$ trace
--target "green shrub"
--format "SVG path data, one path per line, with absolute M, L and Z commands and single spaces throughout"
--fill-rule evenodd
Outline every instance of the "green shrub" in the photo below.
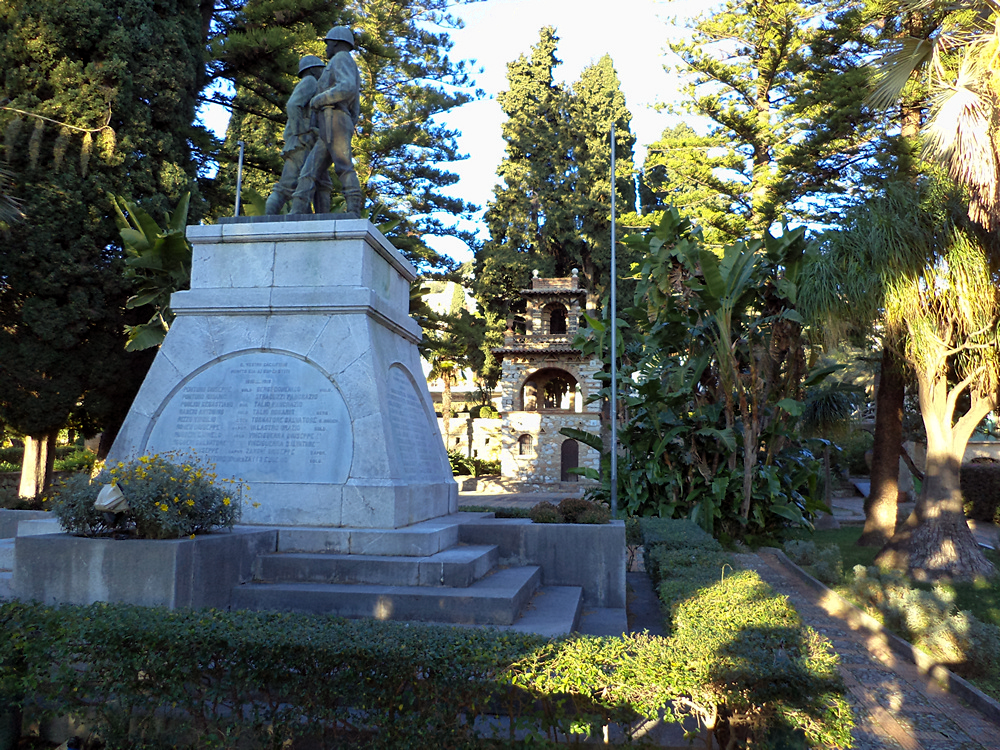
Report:
M 828 642 L 803 623 L 786 598 L 775 594 L 754 571 L 740 571 L 712 583 L 674 605 L 667 684 L 689 698 L 687 710 L 705 720 L 717 713 L 721 718 L 715 735 L 723 748 L 733 739 L 737 746 L 769 747 L 782 743 L 780 736 L 790 730 L 802 736 L 812 746 L 849 746 L 851 717 L 838 669 L 838 658 Z
M 663 545 L 657 545 L 646 550 L 645 557 L 646 570 L 655 585 L 666 579 L 696 576 L 701 580 L 713 580 L 718 579 L 724 565 L 728 565 L 732 570 L 732 561 L 730 555 L 724 552 L 694 548 L 685 550 L 679 549 L 671 549 Z M 700 576 L 702 572 L 707 573 L 707 579 Z
M 485 404 L 472 407 L 470 411 L 471 418 L 495 419 L 500 417 L 499 412 L 490 405 Z
M 448 450 L 448 457 L 453 475 L 470 476 L 474 474 L 474 469 L 473 460 L 468 457 L 458 450 Z
M 75 449 L 61 457 L 57 457 L 54 463 L 54 470 L 68 472 L 88 472 L 92 471 L 97 459 L 96 454 L 85 448 Z
M 56 446 L 54 468 L 58 471 L 67 471 L 90 470 L 97 457 L 89 450 L 72 445 Z M 0 449 L 0 471 L 9 472 L 20 471 L 23 459 L 24 448 L 19 446 L 12 446 Z
M 610 509 L 603 505 L 581 498 L 570 497 L 562 500 L 558 506 L 559 512 L 567 523 L 594 524 L 604 524 L 609 522 L 611 517 Z
M 497 475 L 501 474 L 501 463 L 499 459 L 489 460 L 473 458 L 472 462 L 476 477 L 482 476 Z
M 563 523 L 564 519 L 558 508 L 548 501 L 541 501 L 531 508 L 529 512 L 529 516 L 534 523 Z
M 664 656 L 672 671 L 662 678 L 666 685 L 686 696 L 673 710 L 687 710 L 705 723 L 718 714 L 717 742 L 724 748 L 731 739 L 737 746 L 782 747 L 791 733 L 799 744 L 808 741 L 813 746 L 845 746 L 849 741 L 851 721 L 837 667 L 837 659 L 828 642 L 804 625 L 784 597 L 778 596 L 754 572 L 734 571 L 731 557 L 713 537 L 691 521 L 642 518 L 631 521 L 634 535 L 644 543 L 646 570 L 656 585 L 669 632 L 669 654 Z
M 719 732 L 755 738 L 755 747 L 767 748 L 767 734 L 781 725 L 799 727 L 814 744 L 842 745 L 851 712 L 837 694 L 836 663 L 829 654 L 802 629 L 782 599 L 767 595 L 760 580 L 742 573 L 728 578 L 684 605 L 678 634 L 668 639 L 640 635 L 617 638 L 571 637 L 550 640 L 529 634 L 277 613 L 176 610 L 102 604 L 53 608 L 18 602 L 0 603 L 0 629 L 9 636 L 0 640 L 0 691 L 11 704 L 86 721 L 107 747 L 190 745 L 197 747 L 278 747 L 301 738 L 321 741 L 328 747 L 430 748 L 474 748 L 488 745 L 473 729 L 490 723 L 476 720 L 498 714 L 510 722 L 497 731 L 529 730 L 532 746 L 595 732 L 601 725 L 630 722 L 639 717 L 680 719 L 686 711 L 704 718 L 712 710 L 720 716 Z
M 242 500 L 242 484 L 231 480 L 218 480 L 211 467 L 194 458 L 185 458 L 168 454 L 154 454 L 106 468 L 92 481 L 81 475 L 73 476 L 47 501 L 63 528 L 69 533 L 89 536 L 110 533 L 133 534 L 141 538 L 160 539 L 177 538 L 206 532 L 216 528 L 232 528 L 239 518 Z M 120 513 L 100 513 L 92 506 L 103 485 L 116 483 L 128 503 L 128 509 Z M 172 458 L 179 458 L 183 463 L 173 463 Z
M 1000 463 L 976 462 L 961 465 L 961 487 L 965 502 L 965 512 L 969 518 L 988 523 L 1000 523 Z
M 611 520 L 610 510 L 605 506 L 580 498 L 564 498 L 557 507 L 548 501 L 541 501 L 531 508 L 528 514 L 534 523 L 606 524 Z
M 866 452 L 872 449 L 874 444 L 874 436 L 868 430 L 855 429 L 842 439 L 837 441 L 841 449 L 838 462 L 840 470 L 846 469 L 852 476 L 868 476 L 869 470 L 865 457 Z
M 936 585 L 930 590 L 914 588 L 900 572 L 858 565 L 854 568 L 849 590 L 856 601 L 881 613 L 886 627 L 894 631 L 964 676 L 1000 679 L 1000 629 L 995 625 L 981 622 L 967 611 L 957 611 L 954 591 L 943 585 Z
M 719 542 L 692 521 L 680 519 L 646 518 L 639 518 L 638 523 L 641 533 L 642 543 L 647 547 L 662 545 L 672 549 L 683 549 L 696 548 L 710 550 L 722 550 Z
M 789 540 L 783 545 L 784 553 L 796 564 L 800 566 L 808 573 L 822 582 L 829 585 L 838 585 L 843 579 L 843 563 L 840 548 L 835 544 L 828 544 L 817 547 L 814 542 L 806 540 Z

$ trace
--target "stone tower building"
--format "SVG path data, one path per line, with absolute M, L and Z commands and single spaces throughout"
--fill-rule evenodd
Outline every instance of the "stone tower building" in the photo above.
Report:
M 599 435 L 601 423 L 600 402 L 587 403 L 588 397 L 599 390 L 599 383 L 594 376 L 602 367 L 600 360 L 587 357 L 571 346 L 589 302 L 588 291 L 579 287 L 578 271 L 574 269 L 571 277 L 540 279 L 536 271 L 530 288 L 520 291 L 528 304 L 524 321 L 509 323 L 503 346 L 492 351 L 503 360 L 501 377 L 502 409 L 501 471 L 504 478 L 530 485 L 542 485 L 560 482 L 590 481 L 568 471 L 574 467 L 589 467 L 599 471 L 600 454 L 585 444 L 559 434 L 562 428 L 571 427 Z

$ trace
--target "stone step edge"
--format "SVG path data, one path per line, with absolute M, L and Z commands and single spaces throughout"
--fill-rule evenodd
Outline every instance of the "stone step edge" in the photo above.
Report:
M 259 554 L 252 564 L 253 583 L 328 583 L 336 585 L 396 585 L 403 586 L 411 584 L 381 584 L 371 581 L 295 580 L 271 577 L 281 571 L 265 570 L 271 563 L 278 562 L 329 562 L 334 569 L 339 562 L 352 564 L 367 563 L 381 569 L 398 566 L 407 569 L 417 566 L 430 566 L 444 570 L 457 571 L 468 568 L 471 578 L 469 586 L 496 570 L 499 557 L 497 545 L 464 545 L 460 544 L 430 555 L 412 556 L 371 555 L 325 552 L 278 552 Z M 420 587 L 441 588 L 443 584 L 419 583 Z M 462 556 L 452 555 L 456 550 L 468 553 Z M 476 576 L 476 569 L 482 571 Z
M 541 568 L 537 566 L 522 566 L 515 568 L 505 568 L 496 570 L 465 588 L 406 586 L 390 586 L 370 584 L 276 583 L 249 583 L 235 587 L 233 594 L 234 609 L 241 608 L 236 602 L 237 598 L 251 596 L 257 592 L 266 593 L 337 594 L 344 595 L 390 597 L 394 596 L 411 597 L 418 599 L 476 599 L 486 601 L 509 601 L 514 610 L 513 619 L 515 623 L 541 585 Z M 503 582 L 499 585 L 495 585 L 499 579 Z M 399 618 L 403 621 L 412 618 Z
M 764 547 L 759 550 L 773 555 L 779 563 L 809 587 L 833 600 L 843 612 L 843 617 L 850 625 L 856 625 L 884 638 L 891 650 L 916 666 L 922 672 L 931 676 L 947 691 L 963 700 L 971 707 L 995 724 L 1000 724 L 1000 704 L 960 676 L 956 675 L 925 652 L 886 629 L 872 616 L 861 610 L 793 563 L 781 549 Z
M 432 626 L 468 628 L 490 628 L 502 631 L 532 633 L 546 637 L 555 637 L 577 632 L 583 613 L 583 588 L 574 586 L 543 586 L 536 590 L 514 623 L 509 625 L 452 623 L 437 621 L 419 621 L 419 624 Z M 562 614 L 563 623 L 554 627 L 542 627 L 545 617 L 553 607 L 558 615 Z M 550 599 L 550 603 L 545 603 L 546 598 Z
M 277 552 L 327 552 L 343 554 L 380 554 L 392 556 L 422 556 L 438 553 L 458 543 L 459 523 L 454 521 L 440 522 L 427 521 L 397 529 L 366 529 L 347 527 L 275 527 L 278 532 Z

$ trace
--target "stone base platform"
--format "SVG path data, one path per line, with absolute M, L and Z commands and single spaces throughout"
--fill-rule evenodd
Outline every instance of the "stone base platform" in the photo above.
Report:
M 417 346 L 422 336 L 419 326 L 409 315 L 409 292 L 416 270 L 369 221 L 323 216 L 301 221 L 264 217 L 259 221 L 187 227 L 193 249 L 191 289 L 173 294 L 170 306 L 177 315 L 111 449 L 110 463 L 153 452 L 196 455 L 214 466 L 218 476 L 243 480 L 249 491 L 242 522 L 257 525 L 371 528 L 400 528 L 457 511 L 457 492 L 421 368 Z
M 522 519 L 494 519 L 491 513 L 459 513 L 397 529 L 371 529 L 239 526 L 234 532 L 201 535 L 192 540 L 130 540 L 88 539 L 52 532 L 53 519 L 22 519 L 17 526 L 24 534 L 13 540 L 13 596 L 48 603 L 122 602 L 149 606 L 238 608 L 319 613 L 343 616 L 499 627 L 551 635 L 570 632 L 584 625 L 602 635 L 625 633 L 625 543 L 623 522 L 604 525 L 533 524 Z

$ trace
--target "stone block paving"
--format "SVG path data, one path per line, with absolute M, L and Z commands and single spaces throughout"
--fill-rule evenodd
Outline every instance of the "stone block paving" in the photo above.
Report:
M 921 675 L 915 666 L 892 652 L 885 644 L 864 630 L 854 630 L 845 622 L 829 614 L 818 603 L 819 594 L 793 577 L 773 555 L 763 553 L 755 555 L 736 555 L 738 562 L 745 567 L 756 570 L 771 587 L 787 597 L 806 623 L 829 639 L 840 657 L 842 675 L 848 690 L 848 699 L 855 711 L 854 747 L 860 750 L 1000 750 L 1000 728 L 947 693 L 930 678 Z

